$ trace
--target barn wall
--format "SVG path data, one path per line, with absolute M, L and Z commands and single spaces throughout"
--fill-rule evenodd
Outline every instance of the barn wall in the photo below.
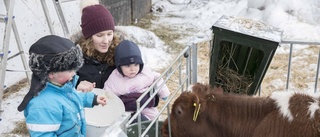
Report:
M 116 25 L 130 25 L 132 22 L 133 21 L 137 19 L 138 20 L 140 19 L 146 15 L 151 12 L 151 0 L 102 0 L 101 3 L 102 4 L 106 6 L 110 11 L 114 17 Z
M 131 1 L 127 0 L 105 0 L 101 1 L 101 4 L 105 5 L 110 11 L 114 18 L 116 26 L 117 25 L 127 25 L 131 23 Z
M 138 20 L 145 16 L 147 14 L 151 12 L 151 0 L 132 0 L 132 20 L 138 19 Z

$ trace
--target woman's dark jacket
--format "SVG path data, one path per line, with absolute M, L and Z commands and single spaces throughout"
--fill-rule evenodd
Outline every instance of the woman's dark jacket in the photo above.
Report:
M 81 82 L 81 81 L 86 80 L 90 82 L 95 82 L 96 84 L 96 88 L 103 88 L 104 84 L 104 83 L 108 78 L 109 76 L 116 67 L 114 66 L 110 66 L 106 63 L 104 64 L 94 59 L 88 57 L 84 55 L 84 63 L 82 67 L 78 70 L 77 74 L 79 75 L 79 79 L 77 85 Z

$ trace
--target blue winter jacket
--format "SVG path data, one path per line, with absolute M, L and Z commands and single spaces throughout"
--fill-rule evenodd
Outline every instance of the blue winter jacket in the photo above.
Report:
M 75 76 L 72 81 L 67 83 L 61 87 L 54 85 L 49 82 L 46 83 L 46 87 L 36 96 L 30 101 L 24 111 L 24 115 L 26 119 L 26 123 L 31 137 L 39 137 L 37 136 L 46 137 L 86 137 L 86 125 L 84 113 L 84 107 L 93 107 L 94 93 L 90 92 L 85 93 L 83 92 L 78 92 L 74 89 L 79 76 Z

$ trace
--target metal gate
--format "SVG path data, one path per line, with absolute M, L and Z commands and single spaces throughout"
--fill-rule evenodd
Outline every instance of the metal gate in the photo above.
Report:
M 317 67 L 315 75 L 314 88 L 314 92 L 318 91 L 317 90 L 318 80 L 319 71 L 320 61 L 320 42 L 312 42 L 308 41 L 310 42 L 304 41 L 296 41 L 282 40 L 281 43 L 282 45 L 287 44 L 291 45 L 290 46 L 290 49 L 288 53 L 289 54 L 288 65 L 287 77 L 286 86 L 286 90 L 290 89 L 289 88 L 291 75 L 292 56 L 292 52 L 293 52 L 294 45 L 318 45 L 319 47 L 318 58 Z
M 193 44 L 185 47 L 171 64 L 162 74 L 162 75 L 159 77 L 163 79 L 163 83 L 158 84 L 159 80 L 161 79 L 157 79 L 149 88 L 137 101 L 137 113 L 130 118 L 130 113 L 125 113 L 106 130 L 103 137 L 114 136 L 127 136 L 134 137 L 149 136 L 156 137 L 161 136 L 159 130 L 161 127 L 162 122 L 167 116 L 170 112 L 170 105 L 176 97 L 178 95 L 182 92 L 192 83 L 197 81 L 197 44 Z M 171 89 L 170 88 L 171 94 L 165 102 L 161 102 L 163 107 L 159 109 L 159 113 L 154 120 L 141 122 L 141 117 L 140 119 L 141 112 L 151 100 L 158 92 L 158 89 L 165 85 L 175 88 Z M 150 94 L 150 98 L 145 102 L 145 104 L 140 107 L 140 103 L 142 98 L 148 94 Z M 138 123 L 132 124 L 132 123 L 134 119 L 138 119 Z M 157 87 L 156 88 L 156 83 L 161 86 Z M 127 135 L 120 134 L 121 132 Z

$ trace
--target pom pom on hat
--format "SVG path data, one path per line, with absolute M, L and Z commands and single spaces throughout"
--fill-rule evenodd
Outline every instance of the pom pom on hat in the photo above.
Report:
M 81 0 L 80 7 L 81 13 L 82 11 L 82 10 L 86 7 L 99 4 L 99 0 Z
M 114 20 L 112 15 L 106 7 L 96 2 L 98 1 L 95 0 L 82 0 L 80 5 L 82 10 L 81 23 L 82 32 L 84 36 L 86 39 L 99 32 L 107 30 L 113 30 L 114 32 L 115 26 Z

